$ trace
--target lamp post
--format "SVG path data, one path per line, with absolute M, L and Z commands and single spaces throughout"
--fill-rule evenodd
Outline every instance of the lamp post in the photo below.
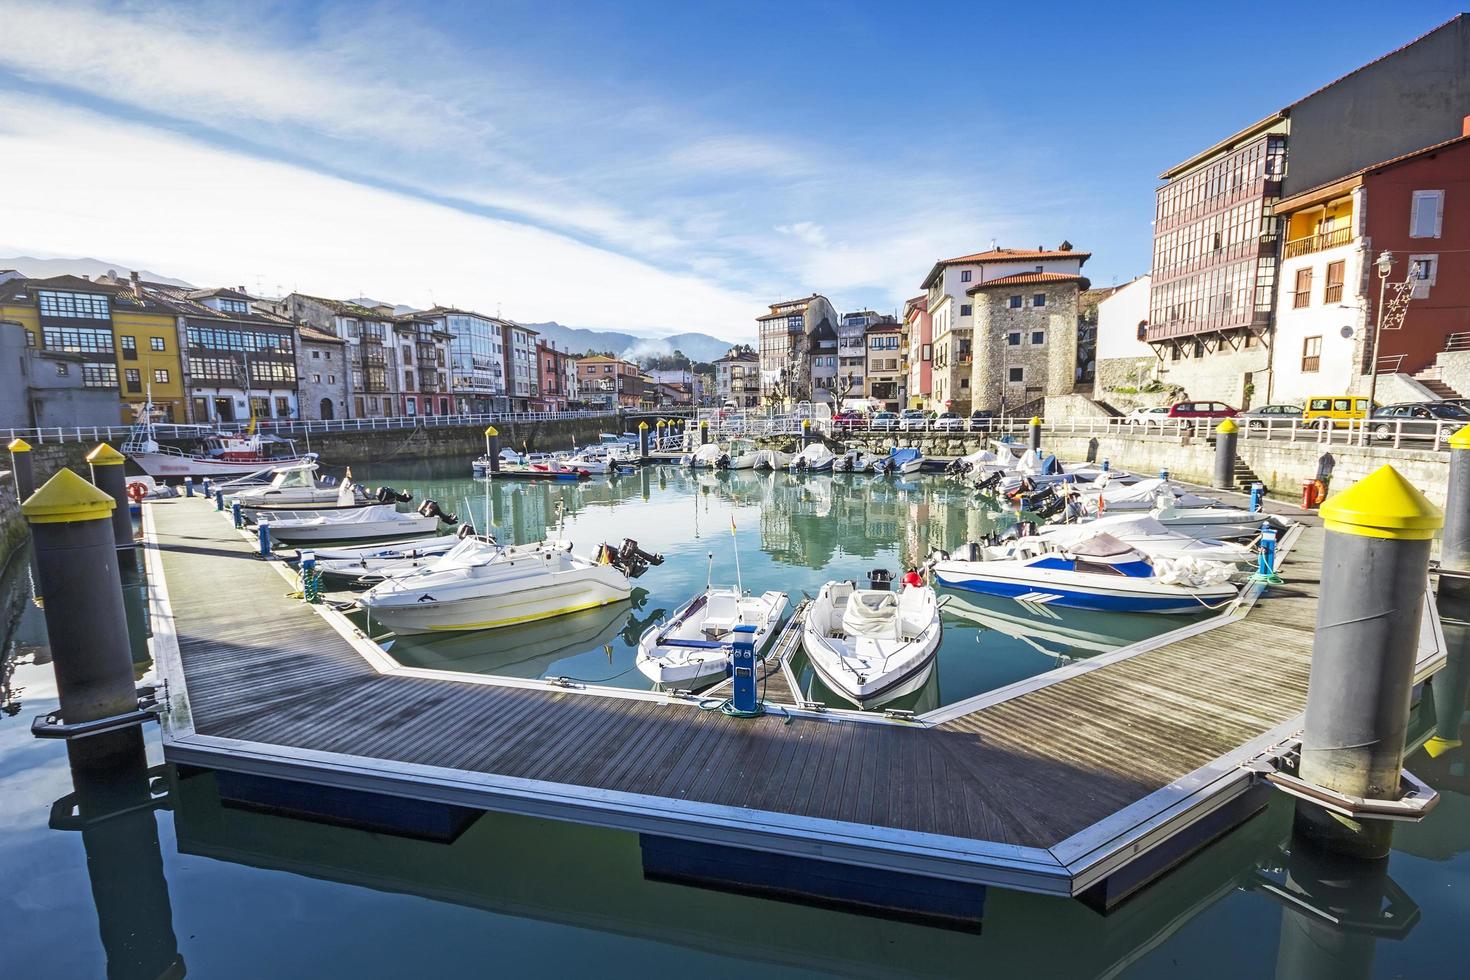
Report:
M 1374 410 L 1379 357 L 1379 347 L 1384 321 L 1386 286 L 1392 271 L 1393 257 L 1390 251 L 1384 250 L 1374 262 L 1380 281 L 1380 301 L 1378 305 L 1372 349 L 1372 360 L 1370 368 L 1370 385 L 1365 417 L 1371 417 Z

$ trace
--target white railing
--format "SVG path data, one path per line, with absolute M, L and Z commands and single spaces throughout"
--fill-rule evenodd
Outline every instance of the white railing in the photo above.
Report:
M 449 415 L 430 415 L 332 420 L 262 420 L 257 423 L 258 432 L 287 438 L 334 433 L 469 426 L 599 418 L 616 418 L 621 413 L 602 410 L 551 412 L 515 412 Z M 0 429 L 7 441 L 19 438 L 37 444 L 69 442 L 101 442 L 126 438 L 134 426 L 120 424 L 108 426 L 80 426 Z M 215 432 L 243 433 L 249 423 L 238 422 L 213 425 L 195 425 L 162 423 L 153 425 L 154 438 L 161 440 L 184 440 Z

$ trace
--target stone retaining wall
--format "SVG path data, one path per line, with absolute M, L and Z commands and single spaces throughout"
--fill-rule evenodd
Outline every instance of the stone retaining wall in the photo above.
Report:
M 21 515 L 12 472 L 0 469 L 0 569 L 4 568 L 12 555 L 24 542 L 28 533 Z

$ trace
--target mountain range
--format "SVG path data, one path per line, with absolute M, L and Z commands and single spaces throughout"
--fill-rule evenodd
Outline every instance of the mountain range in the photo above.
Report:
M 564 326 L 554 321 L 524 324 L 561 348 L 576 353 L 609 351 L 630 360 L 644 356 L 668 355 L 677 349 L 694 361 L 712 361 L 726 353 L 734 344 L 700 332 L 690 332 L 664 337 L 647 337 L 623 332 Z M 64 275 L 96 277 L 116 270 L 124 275 L 130 270 L 126 263 L 109 262 L 90 258 L 37 258 L 29 256 L 0 257 L 0 269 L 13 268 L 32 279 Z M 191 283 L 146 270 L 138 270 L 142 279 L 183 287 L 193 287 Z M 377 301 L 361 298 L 353 301 L 373 304 Z M 411 307 L 399 307 L 406 313 Z

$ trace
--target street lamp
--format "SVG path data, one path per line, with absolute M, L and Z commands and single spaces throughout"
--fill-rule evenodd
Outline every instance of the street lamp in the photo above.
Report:
M 1371 416 L 1374 410 L 1378 367 L 1380 356 L 1380 342 L 1385 316 L 1385 299 L 1387 282 L 1392 272 L 1393 256 L 1389 250 L 1383 250 L 1374 262 L 1380 281 L 1380 301 L 1378 305 L 1372 349 L 1372 358 L 1370 376 L 1370 386 L 1365 418 Z

